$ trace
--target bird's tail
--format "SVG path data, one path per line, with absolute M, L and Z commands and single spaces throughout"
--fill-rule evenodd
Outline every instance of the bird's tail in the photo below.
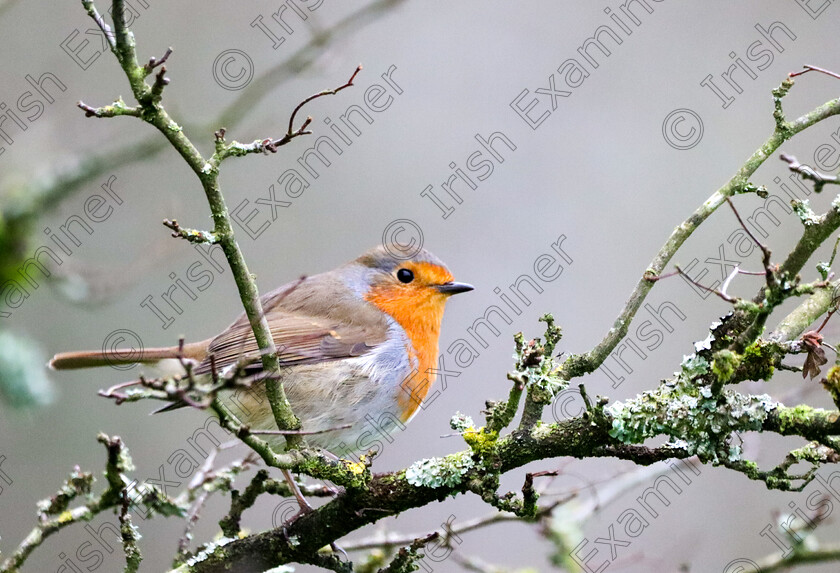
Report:
M 201 362 L 206 357 L 209 340 L 184 345 L 182 351 L 178 346 L 143 349 L 139 351 L 134 350 L 130 351 L 122 349 L 114 350 L 80 351 L 68 352 L 56 354 L 49 363 L 50 368 L 56 370 L 63 370 L 142 363 L 154 363 L 167 359 L 176 359 L 180 357 Z

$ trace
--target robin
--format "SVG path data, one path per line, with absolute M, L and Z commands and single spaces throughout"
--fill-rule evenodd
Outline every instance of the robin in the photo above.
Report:
M 443 262 L 423 248 L 406 260 L 394 255 L 400 252 L 397 246 L 378 246 L 339 268 L 284 285 L 262 296 L 262 304 L 280 359 L 280 377 L 293 410 L 307 432 L 320 432 L 307 437 L 307 443 L 332 451 L 362 451 L 365 447 L 366 420 L 382 420 L 385 432 L 410 421 L 434 381 L 439 337 L 445 303 L 451 295 L 473 290 L 472 285 L 456 282 Z M 61 352 L 51 360 L 50 367 L 60 370 L 141 362 L 149 364 L 171 359 L 191 360 L 194 376 L 209 375 L 214 367 L 220 372 L 244 359 L 260 357 L 249 319 L 243 313 L 234 323 L 214 338 L 182 346 L 146 349 L 141 355 L 128 358 L 117 351 Z M 243 396 L 237 396 L 237 415 L 252 429 L 277 429 L 263 383 L 256 382 Z M 257 375 L 262 366 L 257 359 L 246 368 Z M 279 446 L 283 437 L 275 436 L 270 441 Z M 163 410 L 184 405 L 174 403 Z

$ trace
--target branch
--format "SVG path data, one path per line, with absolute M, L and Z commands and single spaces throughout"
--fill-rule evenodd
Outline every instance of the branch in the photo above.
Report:
M 385 531 L 382 535 L 376 535 L 353 542 L 343 544 L 344 549 L 349 552 L 374 549 L 385 549 L 394 548 L 410 544 L 415 539 L 423 534 L 398 534 Z M 502 522 L 521 521 L 520 517 L 510 513 L 497 511 L 487 515 L 469 520 L 454 526 L 448 522 L 444 523 L 444 538 L 448 539 L 472 531 L 484 528 Z M 555 501 L 544 507 L 539 508 L 537 514 L 538 518 L 549 517 L 557 507 L 573 499 L 574 494 Z
M 248 89 L 241 92 L 236 99 L 224 108 L 216 118 L 203 125 L 184 124 L 189 131 L 212 132 L 217 125 L 236 126 L 275 89 L 313 65 L 326 48 L 333 42 L 357 30 L 406 0 L 377 0 L 355 11 L 326 30 L 320 30 L 292 55 L 252 81 Z M 43 197 L 38 206 L 23 211 L 28 214 L 37 215 L 52 207 L 88 182 L 113 171 L 115 167 L 150 158 L 167 147 L 162 139 L 151 138 L 116 150 L 109 148 L 103 151 L 95 150 L 84 154 L 77 163 L 69 167 L 60 166 L 48 171 L 48 175 L 29 180 L 20 194 L 10 194 L 28 199 Z M 15 4 L 13 0 L 0 5 L 1 10 Z M 109 31 L 104 37 L 109 41 L 113 41 L 113 32 Z M 14 208 L 8 214 L 20 214 L 22 209 Z
M 812 549 L 802 549 L 793 552 L 786 556 L 778 555 L 769 557 L 759 562 L 759 571 L 762 573 L 772 573 L 780 571 L 786 571 L 795 566 L 805 564 L 813 564 L 840 560 L 840 544 L 829 545 L 829 546 Z
M 432 541 L 436 540 L 440 536 L 436 531 L 423 537 L 419 537 L 415 539 L 407 546 L 400 548 L 397 555 L 391 563 L 386 567 L 379 570 L 379 573 L 407 573 L 415 571 L 419 568 L 415 563 L 424 556 L 417 552 Z
M 221 160 L 218 151 L 210 161 L 206 161 L 184 133 L 182 128 L 169 116 L 161 102 L 161 95 L 167 81 L 164 77 L 165 66 L 161 66 L 153 86 L 148 85 L 145 79 L 154 66 L 138 66 L 134 38 L 125 21 L 123 0 L 113 0 L 112 9 L 116 39 L 112 49 L 125 73 L 134 95 L 139 104 L 137 116 L 157 128 L 184 159 L 201 182 L 209 205 L 214 223 L 212 234 L 222 248 L 230 266 L 247 316 L 260 350 L 263 369 L 270 376 L 266 383 L 267 393 L 277 425 L 282 430 L 299 429 L 300 423 L 292 411 L 279 378 L 270 375 L 277 372 L 279 367 L 277 352 L 262 306 L 258 289 L 235 238 L 228 210 L 218 182 L 218 164 Z M 98 14 L 91 0 L 84 0 L 83 4 L 88 13 L 106 33 L 107 27 Z M 290 447 L 298 447 L 302 442 L 302 436 L 291 434 L 285 437 Z M 108 117 L 110 112 L 102 112 L 101 117 Z M 98 110 L 91 108 L 95 116 Z
M 766 338 L 771 341 L 787 341 L 796 339 L 812 324 L 821 316 L 837 305 L 836 297 L 840 286 L 840 279 L 830 283 L 829 288 L 818 290 L 786 316 Z
M 584 354 L 571 356 L 564 363 L 558 375 L 567 380 L 595 371 L 606 359 L 628 332 L 630 323 L 646 298 L 657 277 L 662 273 L 676 252 L 694 231 L 728 198 L 736 194 L 755 191 L 756 187 L 749 183 L 749 178 L 785 141 L 816 123 L 840 113 L 840 98 L 825 103 L 791 122 L 784 121 L 784 115 L 779 115 L 776 127 L 770 136 L 746 161 L 730 180 L 708 198 L 693 214 L 674 230 L 669 238 L 653 259 L 608 333 L 592 350 Z M 777 110 L 781 114 L 781 100 L 794 84 L 793 80 L 787 79 L 774 92 Z
M 172 237 L 185 239 L 189 242 L 199 244 L 214 244 L 218 243 L 218 238 L 212 233 L 205 231 L 181 228 L 176 220 L 163 219 L 163 225 L 172 230 Z
M 478 465 L 463 470 L 463 459 L 470 459 L 472 451 L 460 452 L 439 460 L 425 460 L 428 473 L 412 471 L 418 464 L 408 470 L 376 475 L 364 489 L 342 492 L 335 499 L 279 529 L 261 532 L 244 539 L 230 540 L 175 570 L 179 573 L 218 573 L 235 570 L 243 573 L 261 571 L 287 563 L 304 560 L 323 547 L 364 526 L 386 517 L 469 491 L 474 481 L 488 471 L 505 473 L 536 460 L 564 456 L 583 457 L 617 457 L 645 465 L 668 459 L 688 457 L 685 451 L 673 447 L 650 448 L 621 448 L 622 444 L 609 436 L 610 421 L 578 418 L 554 424 L 543 424 L 532 430 L 518 430 L 498 440 L 493 450 L 499 467 L 487 471 Z M 601 449 L 604 444 L 614 444 L 614 449 L 607 451 Z M 439 483 L 433 476 L 447 476 L 445 483 Z
M 0 573 L 16 573 L 35 549 L 42 545 L 45 540 L 54 534 L 75 523 L 91 521 L 94 517 L 112 508 L 125 507 L 126 488 L 130 481 L 124 474 L 132 467 L 131 457 L 119 437 L 109 437 L 101 433 L 97 439 L 107 449 L 106 478 L 108 486 L 104 492 L 76 508 L 68 509 L 69 503 L 80 495 L 89 495 L 94 476 L 76 469 L 56 496 L 38 503 L 38 524 L 21 543 L 14 553 L 0 565 Z M 157 488 L 145 484 L 137 488 L 135 499 L 144 502 L 149 509 L 167 515 L 179 515 L 179 508 Z M 134 562 L 139 565 L 139 551 L 134 554 L 136 539 L 131 531 L 121 528 L 126 550 L 127 568 Z M 125 515 L 121 520 L 123 526 L 133 527 Z M 167 510 L 157 511 L 165 506 Z
M 130 507 L 130 500 L 128 491 L 125 487 L 122 491 L 122 497 L 120 511 L 119 515 L 120 529 L 126 561 L 126 566 L 123 573 L 136 573 L 139 569 L 140 564 L 142 560 L 142 556 L 137 543 L 140 538 L 139 532 L 133 524 L 129 513 Z
M 345 89 L 354 85 L 353 81 L 362 69 L 360 64 L 346 83 L 336 88 L 319 92 L 306 98 L 296 106 L 290 117 L 288 130 L 286 134 L 277 140 L 269 138 L 255 141 L 248 145 L 233 141 L 229 144 L 225 142 L 225 128 L 221 128 L 215 133 L 216 143 L 216 152 L 209 162 L 215 169 L 225 159 L 232 156 L 239 157 L 254 153 L 276 152 L 278 148 L 287 144 L 295 138 L 313 133 L 306 129 L 312 121 L 312 116 L 308 117 L 296 131 L 294 127 L 294 120 L 297 113 L 305 104 L 323 96 L 334 95 Z

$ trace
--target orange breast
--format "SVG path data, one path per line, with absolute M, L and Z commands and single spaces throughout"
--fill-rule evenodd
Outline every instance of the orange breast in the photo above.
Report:
M 397 398 L 403 422 L 407 421 L 416 411 L 422 401 L 429 392 L 435 377 L 429 370 L 437 367 L 438 342 L 446 297 L 442 294 L 425 290 L 410 291 L 397 287 L 391 287 L 371 291 L 366 298 L 382 310 L 392 316 L 405 331 L 410 342 L 407 349 L 412 365 L 417 367 L 403 381 Z

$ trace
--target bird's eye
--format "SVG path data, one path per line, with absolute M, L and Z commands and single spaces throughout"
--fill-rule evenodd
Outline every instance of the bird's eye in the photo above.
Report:
M 414 274 L 411 270 L 404 268 L 398 270 L 397 275 L 398 280 L 403 283 L 410 283 L 414 278 Z

